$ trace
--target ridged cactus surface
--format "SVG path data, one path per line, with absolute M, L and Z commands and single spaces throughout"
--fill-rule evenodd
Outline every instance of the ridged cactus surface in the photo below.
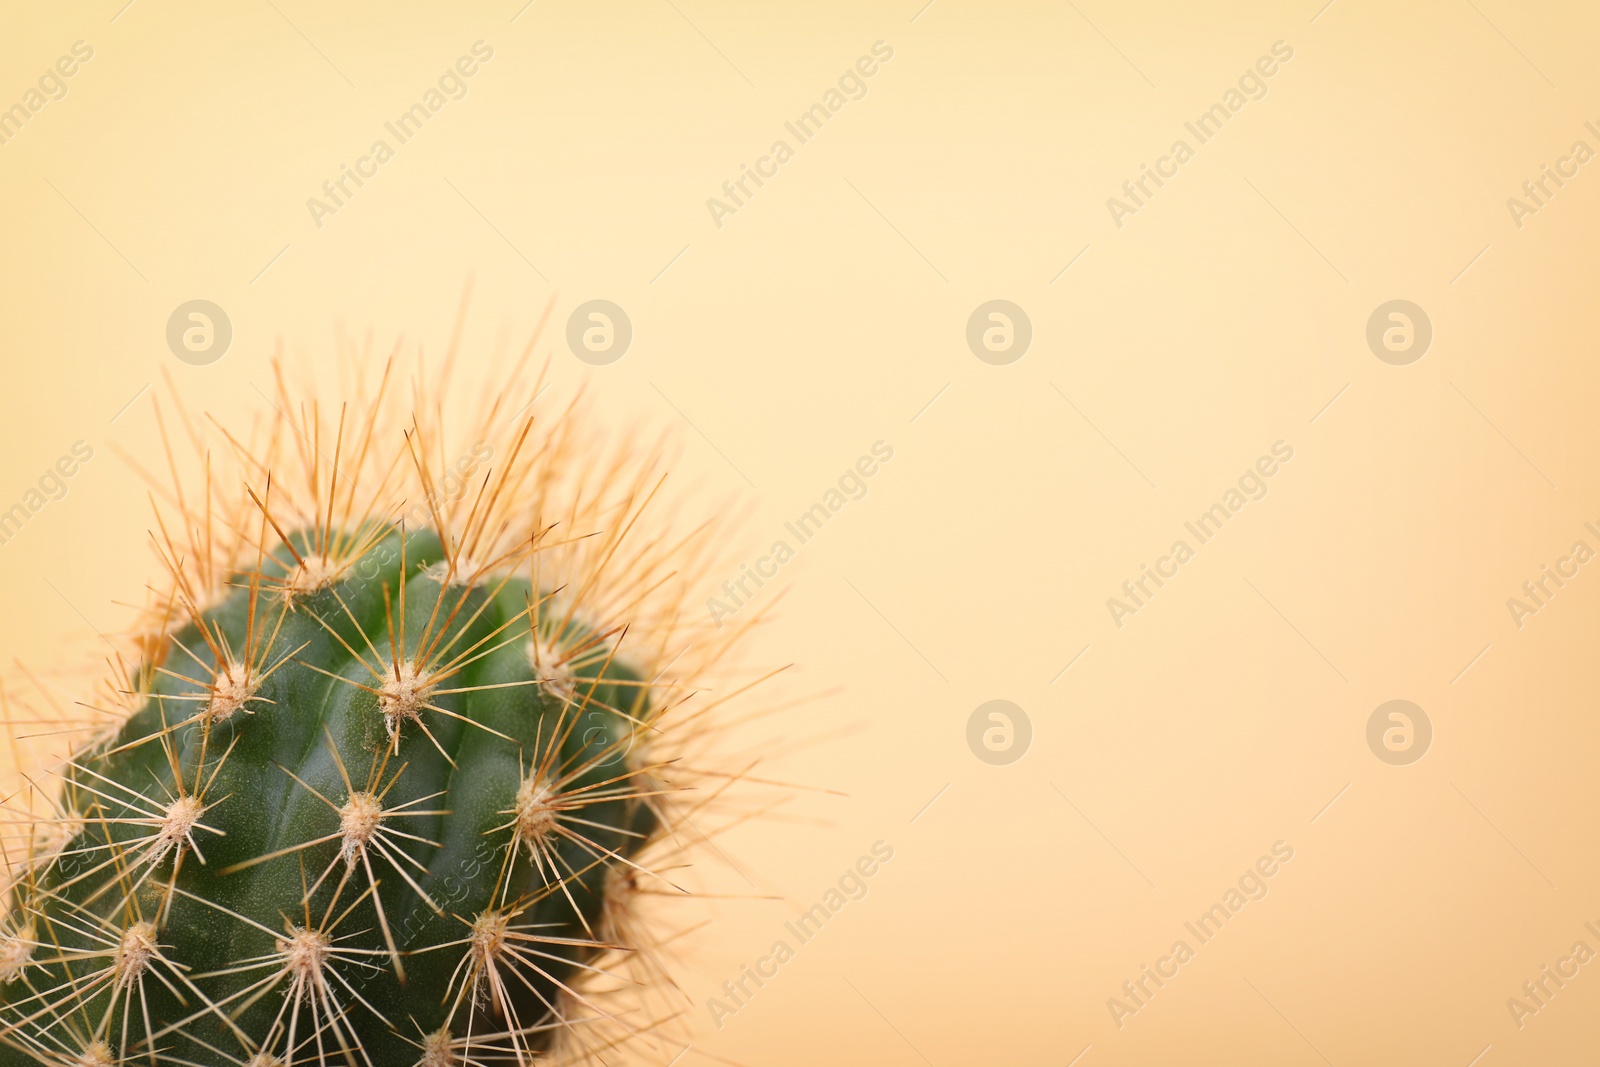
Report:
M 150 477 L 156 573 L 130 627 L 91 668 L 26 675 L 33 698 L 0 680 L 0 707 L 11 757 L 0 771 L 0 1067 L 37 1063 L 66 1067 L 453 1067 L 665 1063 L 682 1053 L 686 994 L 670 977 L 668 944 L 699 923 L 680 913 L 695 845 L 750 817 L 728 801 L 750 772 L 717 769 L 720 708 L 778 673 L 739 682 L 708 701 L 746 624 L 718 628 L 688 607 L 719 552 L 718 522 L 662 515 L 663 443 L 606 442 L 585 428 L 578 397 L 559 408 L 541 399 L 550 382 L 523 378 L 538 332 L 518 361 L 486 386 L 461 438 L 444 430 L 448 376 L 419 370 L 405 389 L 392 356 L 377 376 L 349 352 L 337 404 L 323 405 L 314 383 L 292 388 L 278 363 L 269 414 L 246 421 L 191 417 L 178 395 L 151 401 L 168 474 Z
M 605 942 L 605 893 L 655 827 L 647 781 L 631 752 L 638 727 L 650 719 L 650 691 L 615 653 L 616 635 L 594 632 L 527 576 L 507 572 L 461 573 L 434 535 L 363 531 L 343 538 L 363 545 L 330 583 L 324 558 L 337 531 L 293 535 L 254 572 L 234 575 L 230 595 L 166 640 L 143 705 L 112 738 L 78 754 L 65 771 L 57 841 L 38 851 L 11 914 L 3 1016 L 14 1047 L 2 1062 L 251 1064 L 338 1063 L 437 1065 L 524 1060 L 547 1045 L 579 975 Z

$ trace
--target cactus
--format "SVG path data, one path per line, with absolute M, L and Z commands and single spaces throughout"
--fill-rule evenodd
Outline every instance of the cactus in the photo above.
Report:
M 374 402 L 363 434 L 326 424 L 315 406 L 297 422 L 279 415 L 263 449 L 240 446 L 242 492 L 232 504 L 218 504 L 208 464 L 201 505 L 172 471 L 177 518 L 160 522 L 155 546 L 170 579 L 110 694 L 122 707 L 99 709 L 48 785 L 29 779 L 25 856 L 13 857 L 8 909 L 0 925 L 0 1065 L 38 1062 L 89 1067 L 144 1063 L 286 1067 L 301 1063 L 441 1067 L 594 1056 L 645 1027 L 604 1004 L 640 922 L 632 907 L 643 883 L 676 889 L 645 857 L 673 822 L 671 773 L 657 735 L 685 689 L 656 677 L 684 645 L 674 600 L 657 595 L 682 561 L 682 546 L 624 550 L 652 489 L 644 464 L 579 457 L 568 413 L 541 435 L 523 420 L 504 464 L 485 463 L 481 444 L 444 489 L 429 460 L 442 437 L 413 418 L 398 449 L 382 450 L 387 404 Z M 299 493 L 284 492 L 283 467 L 303 469 Z M 357 482 L 373 500 L 400 504 L 357 507 Z M 498 424 L 498 397 L 480 421 Z

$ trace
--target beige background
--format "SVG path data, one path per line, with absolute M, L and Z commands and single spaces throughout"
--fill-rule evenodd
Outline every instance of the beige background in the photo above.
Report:
M 111 2 L 13 9 L 0 40 L 0 107 L 17 100 L 78 39 L 95 55 L 0 153 L 1 506 L 10 506 L 79 438 L 97 457 L 0 552 L 4 657 L 46 667 L 122 625 L 152 567 L 143 487 L 114 449 L 154 465 L 160 445 L 143 390 L 168 372 L 188 401 L 230 420 L 260 409 L 274 343 L 327 359 L 340 330 L 442 349 L 464 282 L 476 279 L 467 359 L 484 372 L 501 335 L 522 338 L 555 293 L 554 326 L 591 297 L 620 303 L 636 328 L 624 360 L 590 369 L 546 335 L 563 383 L 590 382 L 607 423 L 678 428 L 681 483 L 749 502 L 749 559 L 880 438 L 896 456 L 788 569 L 783 611 L 754 637 L 753 659 L 799 665 L 790 691 L 824 695 L 757 728 L 790 744 L 768 774 L 849 795 L 802 794 L 789 815 L 732 832 L 723 845 L 770 901 L 720 901 L 682 960 L 695 1040 L 681 1063 L 1546 1065 L 1587 1062 L 1600 1019 L 1600 966 L 1590 964 L 1519 1030 L 1505 1002 L 1600 923 L 1594 645 L 1600 581 L 1592 564 L 1518 630 L 1505 602 L 1600 520 L 1593 357 L 1600 165 L 1589 164 L 1519 230 L 1505 202 L 1600 122 L 1593 5 L 1467 0 L 1269 4 L 726 3 L 713 0 L 455 5 Z M 705 1002 L 879 838 L 896 859 L 742 1011 L 717 1030 Z M 1280 438 L 1295 458 L 1121 630 L 1104 604 Z M 305 203 L 480 38 L 495 56 L 343 209 L 316 228 Z M 1106 1004 L 1279 839 L 1295 859 L 1121 1030 Z M 746 206 L 716 227 L 704 203 L 880 39 L 895 56 Z M 1120 230 L 1105 204 L 1280 39 L 1295 57 Z M 174 306 L 201 296 L 225 307 L 236 331 L 230 353 L 206 368 L 179 363 L 162 336 Z M 989 298 L 1012 299 L 1032 317 L 1032 349 L 1005 368 L 980 363 L 963 340 L 968 315 Z M 1389 767 L 1366 747 L 1367 716 L 1392 697 L 1418 702 L 1436 731 L 1420 763 Z M 1436 335 L 1423 360 L 1395 368 L 1366 348 L 1367 316 L 1395 297 L 1426 308 Z M 995 697 L 1026 709 L 1035 737 L 1020 763 L 986 766 L 966 748 L 968 714 Z M 750 895 L 743 878 L 711 862 L 707 886 Z

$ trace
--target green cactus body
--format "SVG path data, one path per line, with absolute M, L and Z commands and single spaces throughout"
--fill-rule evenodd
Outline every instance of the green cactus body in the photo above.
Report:
M 362 551 L 327 578 L 316 549 L 334 538 L 300 533 L 228 584 L 227 596 L 169 637 L 146 678 L 142 703 L 113 736 L 79 752 L 64 771 L 56 841 L 41 849 L 15 888 L 0 953 L 0 1064 L 365 1064 L 370 1066 L 528 1062 L 555 1040 L 607 946 L 606 898 L 658 825 L 648 773 L 633 745 L 653 713 L 649 689 L 616 649 L 620 638 L 566 612 L 560 592 L 538 594 L 526 570 L 456 575 L 436 534 L 362 530 Z

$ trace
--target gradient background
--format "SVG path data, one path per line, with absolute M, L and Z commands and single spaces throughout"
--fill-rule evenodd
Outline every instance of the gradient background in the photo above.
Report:
M 1505 201 L 1600 123 L 1599 15 L 1591 4 L 1483 1 L 1181 4 L 902 2 L 739 4 L 708 0 L 459 4 L 98 2 L 11 10 L 0 43 L 0 107 L 16 101 L 78 39 L 95 55 L 0 153 L 1 506 L 10 506 L 79 438 L 97 457 L 0 552 L 3 658 L 49 668 L 124 624 L 151 576 L 144 489 L 114 449 L 156 467 L 161 451 L 145 388 L 168 372 L 188 403 L 228 421 L 262 409 L 274 344 L 328 359 L 339 331 L 442 350 L 466 279 L 476 279 L 467 360 L 486 373 L 498 338 L 522 338 L 556 295 L 547 344 L 563 384 L 590 383 L 607 423 L 678 428 L 681 483 L 746 500 L 751 559 L 879 438 L 896 456 L 782 575 L 791 588 L 775 622 L 753 636 L 752 658 L 798 664 L 792 691 L 822 695 L 751 729 L 787 746 L 766 774 L 848 795 L 811 794 L 720 842 L 741 873 L 710 860 L 705 884 L 731 898 L 681 951 L 694 1040 L 682 1064 L 1498 1065 L 1587 1063 L 1600 1037 L 1600 965 L 1592 962 L 1519 1030 L 1505 1002 L 1600 923 L 1596 781 L 1600 564 L 1591 564 L 1518 629 L 1505 602 L 1600 520 L 1595 359 L 1600 163 L 1591 163 L 1519 229 Z M 737 1015 L 714 1027 L 705 1002 L 879 838 L 896 859 Z M 1138 615 L 1115 627 L 1105 603 L 1279 439 L 1295 457 Z M 495 58 L 336 215 L 314 226 L 305 202 L 481 38 Z M 1105 1004 L 1280 839 L 1296 853 L 1253 902 L 1120 1029 Z M 745 207 L 716 227 L 705 204 L 880 39 L 895 56 Z M 1123 227 L 1105 204 L 1280 39 L 1295 57 Z M 591 369 L 565 349 L 561 326 L 592 297 L 624 306 L 636 336 L 621 362 Z M 1372 309 L 1396 297 L 1421 304 L 1435 327 L 1426 357 L 1402 368 L 1375 359 L 1363 336 Z M 1016 301 L 1033 321 L 1033 347 L 1009 367 L 980 362 L 963 336 L 972 309 L 992 297 Z M 226 308 L 235 340 L 219 363 L 189 367 L 165 347 L 167 316 L 194 297 Z M 1419 763 L 1391 767 L 1367 748 L 1367 717 L 1393 697 L 1424 707 L 1435 737 Z M 967 749 L 967 717 L 987 699 L 1016 701 L 1034 730 L 1024 759 L 991 767 Z

